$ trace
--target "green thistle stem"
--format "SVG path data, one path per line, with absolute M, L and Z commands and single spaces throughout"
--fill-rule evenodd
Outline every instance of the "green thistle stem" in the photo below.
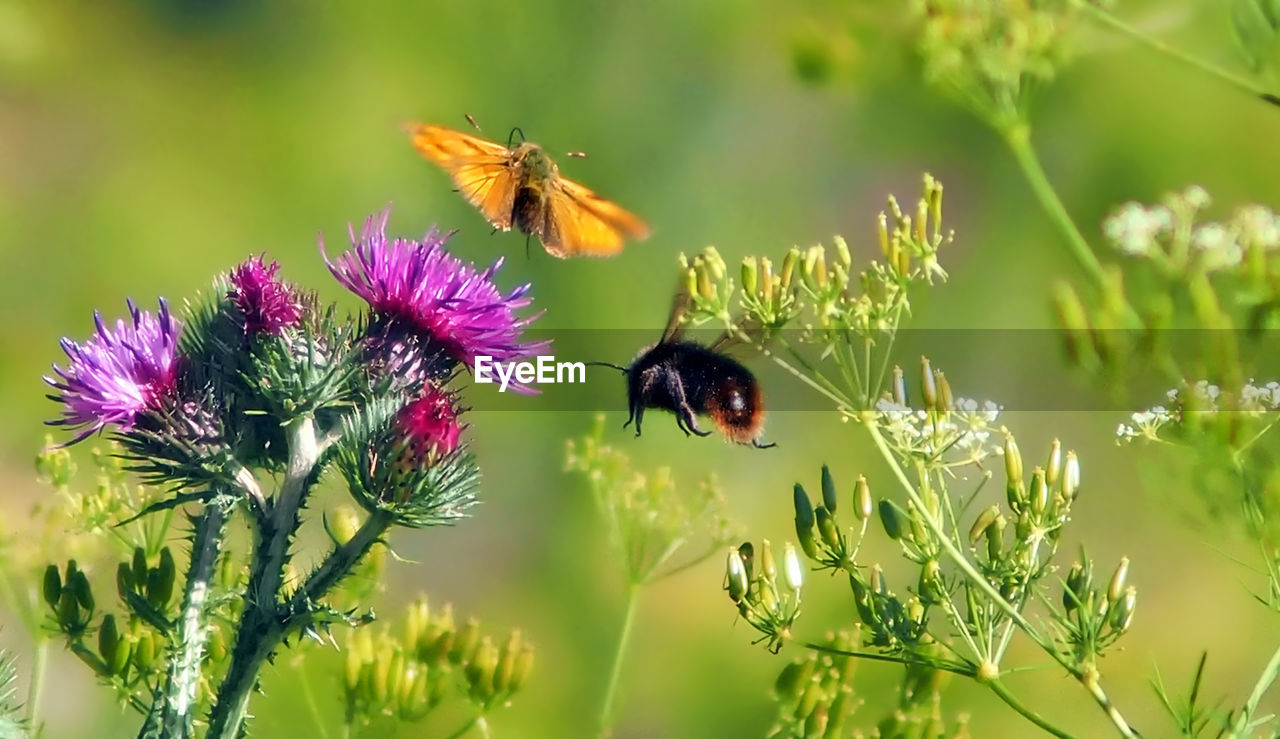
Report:
M 625 609 L 619 636 L 614 655 L 600 716 L 600 736 L 607 735 L 611 726 L 616 702 L 617 691 L 625 655 L 630 639 L 636 610 L 638 605 L 640 585 L 632 581 L 628 586 Z
M 1015 122 L 999 129 L 1035 195 L 1046 212 L 1065 238 L 1070 252 L 1098 286 L 1101 285 L 1104 277 L 1101 265 L 1088 243 L 1075 224 L 1050 182 L 1030 142 L 1030 129 L 1025 123 Z
M 1148 35 L 1095 4 L 1086 0 L 1071 0 L 1074 6 L 1103 25 L 1142 44 L 1159 53 L 1163 54 L 1213 77 L 1243 92 L 1272 105 L 1280 106 L 1280 97 L 1248 79 L 1205 61 Z
M 210 583 L 221 548 L 229 507 L 215 497 L 206 507 L 197 520 L 192 537 L 191 557 L 185 580 L 184 594 L 179 618 L 175 653 L 170 663 L 165 688 L 157 697 L 161 705 L 153 705 L 152 712 L 160 710 L 160 732 L 164 737 L 188 737 L 194 734 L 194 707 L 198 685 L 202 676 L 200 665 L 209 634 L 205 609 L 210 593 Z M 143 734 L 149 736 L 151 727 L 149 721 L 144 723 Z

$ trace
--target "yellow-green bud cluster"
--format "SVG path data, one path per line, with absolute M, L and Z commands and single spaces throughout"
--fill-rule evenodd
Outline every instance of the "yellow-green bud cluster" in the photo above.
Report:
M 1063 619 L 1069 623 L 1071 628 L 1067 629 L 1071 645 L 1078 660 L 1083 663 L 1091 663 L 1094 657 L 1126 632 L 1131 625 L 1136 605 L 1136 587 L 1127 584 L 1129 561 L 1127 557 L 1122 557 L 1103 590 L 1094 587 L 1092 562 L 1086 559 L 1075 562 L 1066 577 L 1061 598 Z
M 858 546 L 864 534 L 873 509 L 871 493 L 865 477 L 860 476 L 852 491 L 851 515 L 857 523 L 857 534 L 851 526 L 847 531 L 842 529 L 837 510 L 840 496 L 835 482 L 828 466 L 824 465 L 821 474 L 822 505 L 815 509 L 805 488 L 798 482 L 794 487 L 793 501 L 797 539 L 803 552 L 822 569 L 852 569 Z
M 379 715 L 390 715 L 409 722 L 423 718 L 450 694 L 467 699 L 481 712 L 506 703 L 524 684 L 533 666 L 534 650 L 516 629 L 499 645 L 482 631 L 474 618 L 457 627 L 451 604 L 433 611 L 422 596 L 408 606 L 400 639 L 388 629 L 376 633 L 370 628 L 355 629 L 347 645 L 343 682 L 348 720 L 368 720 Z
M 737 607 L 740 615 L 754 628 L 762 634 L 770 650 L 776 653 L 791 636 L 791 627 L 800 614 L 800 594 L 803 582 L 803 567 L 794 546 L 789 542 L 784 545 L 782 576 L 781 580 L 770 542 L 762 539 L 758 557 L 752 544 L 748 542 L 735 549 L 728 549 L 725 583 L 724 588 Z
M 821 645 L 822 649 L 813 649 L 805 656 L 793 661 L 784 667 L 775 682 L 774 697 L 779 707 L 775 723 L 768 733 L 768 737 L 811 737 L 827 739 L 844 736 L 845 722 L 859 702 L 853 694 L 852 681 L 856 662 L 854 658 L 841 652 L 848 652 L 858 646 L 857 632 L 842 632 L 828 635 Z

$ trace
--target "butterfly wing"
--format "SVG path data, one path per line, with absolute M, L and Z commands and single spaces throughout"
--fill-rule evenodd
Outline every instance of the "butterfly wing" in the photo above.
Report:
M 513 208 L 519 176 L 518 167 L 511 151 L 503 145 L 439 126 L 415 124 L 409 127 L 413 145 L 421 154 L 448 172 L 459 191 L 473 206 L 477 207 L 489 222 L 497 228 L 505 231 L 511 229 Z
M 540 234 L 544 247 L 554 256 L 562 258 L 572 256 L 610 257 L 619 253 L 627 239 L 642 240 L 650 234 L 647 225 L 636 216 L 617 205 L 598 196 L 588 188 L 564 178 L 557 178 L 547 200 L 544 225 Z

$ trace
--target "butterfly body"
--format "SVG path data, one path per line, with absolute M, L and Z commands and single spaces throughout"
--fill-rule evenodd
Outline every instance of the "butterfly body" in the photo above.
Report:
M 514 227 L 525 234 L 538 237 L 548 253 L 561 258 L 572 256 L 612 256 L 620 252 L 627 239 L 642 239 L 648 236 L 648 228 L 639 218 L 581 185 L 562 177 L 554 160 L 538 145 L 527 141 L 510 147 L 439 126 L 416 124 L 409 127 L 414 147 L 427 158 L 447 171 L 464 197 L 479 210 L 496 229 L 507 231 Z

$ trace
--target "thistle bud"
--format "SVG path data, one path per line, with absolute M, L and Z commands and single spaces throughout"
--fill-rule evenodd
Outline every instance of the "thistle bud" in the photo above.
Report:
M 1129 561 L 1128 557 L 1122 557 L 1110 581 L 1107 592 L 1107 601 L 1113 605 L 1119 601 L 1125 591 Z
M 878 506 L 879 515 L 885 531 L 889 538 L 896 541 L 901 539 L 903 534 L 903 530 L 901 518 L 897 509 L 892 502 L 887 499 L 881 499 Z
M 758 286 L 759 263 L 757 257 L 752 256 L 743 258 L 740 275 L 741 283 L 744 294 L 751 296 L 756 294 Z
M 823 464 L 821 474 L 821 481 L 823 505 L 830 513 L 835 514 L 837 507 L 837 496 L 835 484 L 828 466 Z
M 1079 492 L 1080 478 L 1080 465 L 1077 457 L 1074 451 L 1068 451 L 1066 456 L 1062 478 L 1062 492 L 1065 499 L 1070 502 L 1075 500 Z
M 794 595 L 798 595 L 803 583 L 803 569 L 794 545 L 788 541 L 784 546 L 784 580 L 787 587 Z
M 795 510 L 795 521 L 797 537 L 802 550 L 812 559 L 817 559 L 819 554 L 814 534 L 815 518 L 813 508 L 805 490 L 798 482 L 794 487 L 793 501 Z
M 871 517 L 874 507 L 874 503 L 869 490 L 869 484 L 864 475 L 860 475 L 855 486 L 854 497 L 854 506 L 857 517 L 860 521 L 866 521 Z
M 1052 442 L 1050 451 L 1045 470 L 1045 482 L 1049 489 L 1055 489 L 1061 477 L 1062 453 L 1061 444 L 1059 440 L 1055 438 Z
M 46 567 L 43 578 L 42 587 L 42 594 L 45 601 L 51 609 L 56 609 L 61 596 L 62 589 L 61 574 L 56 564 L 51 564 Z

